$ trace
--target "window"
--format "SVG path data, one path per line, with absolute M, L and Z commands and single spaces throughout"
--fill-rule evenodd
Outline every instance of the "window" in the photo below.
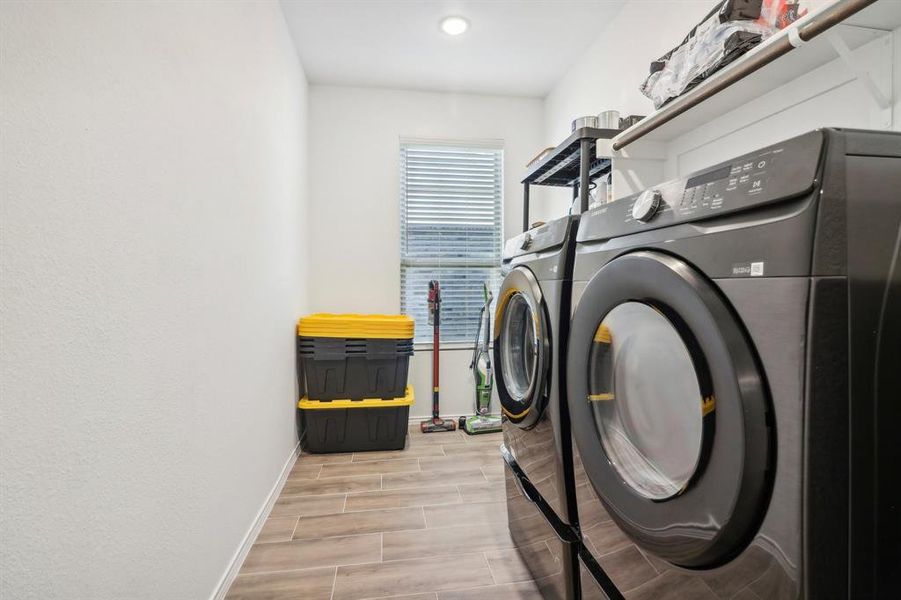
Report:
M 416 319 L 415 342 L 432 342 L 432 331 L 428 324 L 428 281 L 438 279 L 442 291 L 441 342 L 472 342 L 475 338 L 480 308 L 484 303 L 482 282 L 488 282 L 494 295 L 499 287 L 502 244 L 502 207 L 503 151 L 495 147 L 469 147 L 433 144 L 401 143 L 400 154 L 401 261 L 401 310 Z

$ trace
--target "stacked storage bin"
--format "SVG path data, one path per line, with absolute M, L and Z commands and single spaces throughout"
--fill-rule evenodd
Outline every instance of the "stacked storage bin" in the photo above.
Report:
M 298 321 L 298 370 L 303 398 L 298 403 L 305 433 L 304 448 L 313 453 L 400 449 L 404 448 L 410 406 L 414 400 L 412 387 L 407 386 L 409 360 L 413 352 L 413 319 L 402 315 L 313 314 Z

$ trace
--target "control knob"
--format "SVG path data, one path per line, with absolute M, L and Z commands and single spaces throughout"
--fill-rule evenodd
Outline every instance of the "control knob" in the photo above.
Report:
M 632 217 L 639 221 L 647 222 L 656 214 L 662 200 L 662 194 L 658 191 L 653 189 L 649 189 L 642 192 L 635 201 L 632 208 Z
M 523 238 L 521 245 L 521 249 L 524 250 L 528 249 L 532 245 L 533 239 L 530 233 L 526 232 Z

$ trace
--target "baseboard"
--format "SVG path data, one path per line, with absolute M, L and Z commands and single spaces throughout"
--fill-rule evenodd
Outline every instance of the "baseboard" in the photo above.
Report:
M 214 592 L 211 596 L 211 600 L 223 600 L 227 593 L 246 557 L 270 513 L 284 486 L 298 456 L 300 445 L 299 441 L 292 450 L 283 467 L 282 471 L 262 506 L 258 512 L 252 524 L 232 558 L 228 567 L 219 582 Z
M 423 416 L 409 416 L 409 424 L 417 424 L 424 420 L 431 419 L 433 415 L 428 414 Z M 456 420 L 461 416 L 471 416 L 471 413 L 465 415 L 461 414 L 442 414 L 441 419 Z
M 424 416 L 409 416 L 409 424 L 419 424 L 421 421 L 430 419 L 432 418 L 431 414 L 428 414 Z M 467 413 L 465 414 L 442 414 L 441 417 L 443 419 L 452 420 L 456 420 L 462 416 L 473 416 L 473 413 Z M 498 417 L 502 415 L 493 413 L 488 416 L 494 416 Z

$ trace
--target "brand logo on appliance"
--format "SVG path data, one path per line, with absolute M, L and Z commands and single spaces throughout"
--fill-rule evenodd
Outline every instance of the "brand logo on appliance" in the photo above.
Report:
M 739 277 L 760 277 L 764 275 L 765 262 L 749 262 L 747 263 L 734 263 L 732 266 L 732 275 Z

